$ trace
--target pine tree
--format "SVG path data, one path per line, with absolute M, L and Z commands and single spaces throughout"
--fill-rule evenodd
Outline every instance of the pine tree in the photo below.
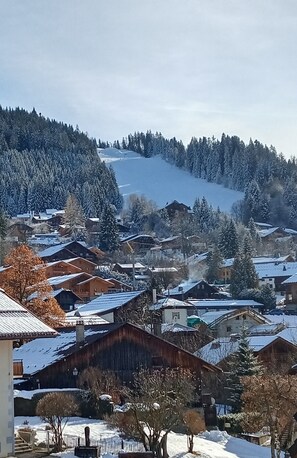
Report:
M 120 245 L 119 236 L 116 220 L 114 213 L 110 205 L 107 203 L 103 210 L 101 222 L 100 227 L 100 248 L 105 251 L 113 253 L 118 249 Z
M 225 221 L 225 224 L 223 224 L 220 231 L 218 245 L 223 257 L 226 259 L 235 257 L 239 250 L 239 244 L 238 235 L 235 223 L 233 219 L 230 219 L 230 221 Z
M 6 237 L 7 227 L 7 221 L 4 212 L 3 212 L 0 207 L 0 239 L 2 240 Z
M 247 253 L 239 253 L 234 259 L 231 275 L 230 288 L 231 293 L 233 298 L 238 298 L 242 292 L 247 289 L 253 289 L 258 287 L 258 279 L 253 262 L 251 256 Z
M 229 395 L 228 400 L 232 407 L 232 412 L 240 412 L 242 408 L 241 396 L 243 392 L 243 386 L 241 382 L 240 377 L 256 375 L 260 375 L 262 372 L 262 367 L 258 359 L 254 354 L 249 344 L 248 332 L 246 328 L 243 326 L 240 337 L 237 350 L 230 361 L 229 366 L 229 376 L 227 380 L 227 387 Z
M 248 223 L 248 229 L 249 227 L 250 234 L 253 240 L 255 240 L 257 235 L 257 229 L 253 218 L 251 217 Z
M 222 265 L 223 259 L 220 251 L 218 247 L 216 245 L 214 248 L 209 254 L 207 258 L 207 265 L 206 278 L 208 282 L 212 282 L 212 283 L 219 280 L 220 278 L 220 268 Z
M 83 210 L 74 194 L 70 194 L 67 199 L 66 204 L 64 218 L 64 222 L 69 232 L 70 236 L 74 239 L 76 239 L 84 233 L 85 229 L 85 220 Z

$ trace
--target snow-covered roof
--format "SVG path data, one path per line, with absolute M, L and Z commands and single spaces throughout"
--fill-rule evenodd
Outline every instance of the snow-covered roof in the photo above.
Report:
M 193 256 L 188 257 L 187 261 L 191 263 L 194 262 L 198 263 L 201 262 L 206 261 L 208 256 L 208 252 L 204 252 L 206 253 L 197 254 L 191 255 Z
M 202 283 L 206 283 L 205 280 L 201 279 L 199 280 L 191 280 L 185 281 L 174 288 L 172 288 L 166 291 L 164 291 L 164 295 L 177 295 L 177 294 L 182 296 L 185 292 L 186 293 L 198 285 Z
M 288 328 L 297 328 L 297 315 L 288 315 L 282 314 L 284 315 L 264 315 L 264 317 L 269 319 L 271 322 L 278 323 L 283 323 Z
M 275 334 L 279 332 L 281 328 L 280 329 L 281 324 L 275 323 L 266 323 L 259 325 L 255 325 L 249 328 L 249 331 L 250 335 L 271 335 Z
M 38 255 L 41 258 L 50 256 L 55 254 L 71 245 L 72 242 L 67 242 L 67 243 L 56 245 L 52 247 L 47 248 L 39 252 Z M 83 247 L 85 248 L 85 244 L 82 243 L 77 241 L 76 243 L 78 243 Z
M 255 224 L 256 226 L 269 228 L 273 226 L 272 225 L 267 223 L 259 222 L 255 222 Z
M 38 341 L 32 341 L 25 344 L 18 348 L 14 349 L 13 354 L 13 359 L 21 359 L 23 362 L 24 375 L 32 375 L 77 351 L 76 338 L 76 332 L 75 328 L 62 328 L 56 337 L 44 339 L 38 339 Z M 85 343 L 88 344 L 100 338 L 112 330 L 118 327 L 120 325 L 110 324 L 99 326 L 86 326 L 84 331 Z
M 125 263 L 117 263 L 117 265 L 121 267 L 123 269 L 131 269 L 133 268 L 133 264 L 131 263 L 132 264 L 127 263 L 123 264 Z M 137 269 L 145 269 L 145 266 L 142 264 L 138 262 L 137 261 L 134 265 L 134 268 Z
M 297 262 L 285 262 L 287 263 L 273 264 L 263 264 L 255 265 L 255 269 L 257 274 L 260 279 L 269 278 L 274 278 L 281 277 L 290 276 L 296 273 L 297 273 Z
M 113 293 L 103 294 L 94 299 L 88 303 L 79 307 L 74 311 L 68 312 L 66 316 L 82 316 L 82 317 L 91 315 L 100 314 L 113 310 L 124 305 L 144 293 L 144 291 L 129 291 L 127 292 Z
M 177 299 L 166 297 L 167 298 L 162 298 L 160 299 L 154 304 L 150 306 L 150 310 L 156 310 L 168 308 L 188 308 L 193 307 L 187 302 L 181 301 Z
M 159 240 L 160 243 L 165 243 L 180 239 L 182 237 L 180 236 L 171 236 L 173 237 L 169 237 L 164 239 Z
M 179 271 L 174 267 L 154 267 L 146 269 L 152 273 L 176 273 Z
M 197 329 L 192 327 L 187 326 L 177 323 L 163 323 L 161 326 L 161 331 L 162 333 L 169 332 L 175 333 L 180 332 L 197 332 Z
M 253 256 L 252 261 L 256 268 L 260 264 L 266 265 L 269 264 L 281 264 L 287 261 L 290 256 L 291 255 L 285 255 L 287 256 L 275 257 L 262 256 L 260 257 L 254 257 Z M 233 266 L 234 260 L 234 258 L 230 258 L 223 260 L 222 266 L 225 267 L 229 267 Z
M 200 357 L 210 363 L 215 365 L 219 363 L 237 351 L 239 346 L 239 339 L 235 339 L 231 337 L 226 337 L 217 339 L 209 343 L 193 354 Z M 290 341 L 280 334 L 275 335 L 255 336 L 250 336 L 248 339 L 250 348 L 256 353 L 262 350 L 269 345 L 279 339 L 285 340 Z
M 43 336 L 46 337 L 50 337 L 58 333 L 48 326 L 11 298 L 2 290 L 0 290 L 0 317 L 1 321 L 0 332 L 0 340 L 32 339 Z
M 224 299 L 220 300 L 212 299 L 190 299 L 189 303 L 194 305 L 198 309 L 225 308 L 225 309 L 238 308 L 255 308 L 262 307 L 262 304 L 253 300 L 234 300 L 236 299 L 228 300 Z
M 48 282 L 51 286 L 55 286 L 63 283 L 80 276 L 84 275 L 90 275 L 83 272 L 77 272 L 79 273 L 75 273 L 66 275 L 57 276 L 48 278 Z
M 278 227 L 270 227 L 270 228 L 259 230 L 258 233 L 261 238 L 264 238 L 280 230 L 280 228 Z
M 281 283 L 283 284 L 292 284 L 297 282 L 297 272 L 295 273 L 288 278 Z
M 209 325 L 211 325 L 211 324 L 219 319 L 230 315 L 230 313 L 236 312 L 236 309 L 230 309 L 232 310 L 227 310 L 215 311 L 207 312 L 203 313 L 202 318 L 205 323 Z

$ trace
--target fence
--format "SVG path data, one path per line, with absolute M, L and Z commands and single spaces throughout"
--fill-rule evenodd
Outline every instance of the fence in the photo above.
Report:
M 145 452 L 144 448 L 142 444 L 133 441 L 121 440 L 120 438 L 116 438 L 102 438 L 98 440 L 91 440 L 91 445 L 94 446 L 99 447 L 101 454 L 106 453 L 110 453 L 117 454 L 123 450 L 126 452 Z M 67 434 L 63 434 L 63 439 L 64 443 L 67 448 L 73 448 L 79 444 L 83 445 L 83 438 L 79 436 L 75 436 Z

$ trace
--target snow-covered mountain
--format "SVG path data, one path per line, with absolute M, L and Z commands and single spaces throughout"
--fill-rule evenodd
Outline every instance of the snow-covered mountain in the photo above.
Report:
M 219 207 L 223 211 L 230 212 L 233 203 L 243 198 L 243 193 L 225 188 L 219 184 L 210 183 L 203 179 L 197 178 L 182 170 L 164 161 L 161 157 L 157 156 L 149 158 L 145 158 L 134 152 L 125 150 L 120 150 L 113 148 L 99 149 L 99 155 L 102 161 L 112 166 L 114 170 L 121 193 L 125 199 L 132 194 L 145 195 L 147 198 L 152 200 L 161 208 L 174 200 L 184 203 L 192 207 L 196 197 L 202 198 L 204 195 L 210 205 L 215 208 Z

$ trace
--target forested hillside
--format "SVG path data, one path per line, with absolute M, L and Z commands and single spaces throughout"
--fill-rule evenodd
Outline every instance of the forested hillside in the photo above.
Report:
M 113 171 L 107 168 L 99 159 L 96 148 L 96 142 L 80 131 L 63 123 L 47 119 L 40 115 L 34 110 L 30 113 L 22 109 L 4 109 L 0 107 L 0 206 L 11 216 L 28 211 L 41 211 L 47 208 L 64 208 L 69 193 L 75 194 L 82 206 L 86 216 L 98 216 L 107 201 L 120 208 L 121 204 L 121 199 Z
M 245 199 L 233 210 L 237 217 L 247 223 L 252 216 L 256 220 L 284 226 L 297 227 L 297 189 L 296 185 L 297 169 L 296 159 L 285 160 L 282 155 L 278 155 L 275 149 L 251 140 L 247 145 L 237 137 L 223 134 L 220 140 L 205 137 L 197 139 L 193 137 L 187 147 L 175 138 L 166 139 L 159 133 L 154 134 L 150 130 L 146 133 L 138 132 L 120 141 L 113 142 L 115 147 L 128 149 L 137 152 L 145 157 L 159 155 L 168 162 L 188 171 L 196 177 L 203 178 L 211 182 L 222 184 L 227 187 L 245 192 Z M 100 143 L 103 147 L 107 145 Z

